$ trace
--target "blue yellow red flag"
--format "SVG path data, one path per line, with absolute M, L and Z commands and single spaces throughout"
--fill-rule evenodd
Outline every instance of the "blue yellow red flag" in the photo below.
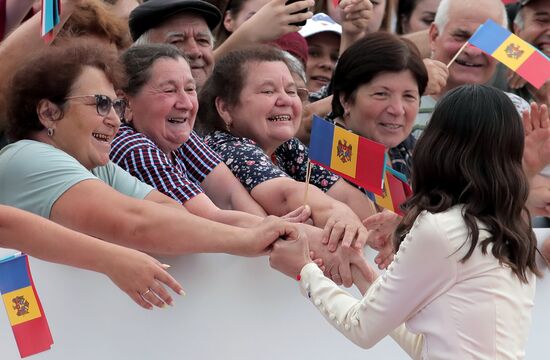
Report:
M 538 89 L 547 81 L 550 79 L 550 59 L 543 53 L 532 45 L 517 36 L 490 19 L 480 26 L 468 41 L 468 43 L 480 49 L 508 67 L 534 86 Z
M 0 260 L 0 291 L 2 298 L 20 354 L 22 358 L 50 349 L 53 341 L 46 318 L 32 279 L 27 255 L 21 254 Z
M 309 151 L 309 160 L 326 168 L 373 193 L 382 195 L 382 185 L 385 160 L 385 146 L 357 135 L 333 124 L 315 115 L 313 117 Z
M 412 194 L 412 190 L 408 184 L 405 175 L 387 166 L 385 171 L 383 195 L 374 195 L 374 202 L 380 206 L 403 216 L 404 214 L 400 207 L 402 203 L 406 201 Z

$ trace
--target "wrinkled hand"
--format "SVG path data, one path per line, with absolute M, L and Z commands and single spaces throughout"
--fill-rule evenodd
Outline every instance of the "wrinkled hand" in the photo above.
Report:
M 530 212 L 532 216 L 541 216 L 550 217 L 550 187 L 538 187 L 536 188 L 530 188 L 529 194 L 526 205 Z
M 259 256 L 269 253 L 271 246 L 274 242 L 280 239 L 295 240 L 300 236 L 296 225 L 275 216 L 267 216 L 262 222 L 255 226 L 250 228 L 242 228 L 244 244 L 239 244 L 237 249 L 231 253 L 242 256 Z
M 434 95 L 439 94 L 446 85 L 449 74 L 449 71 L 446 65 L 442 62 L 433 59 L 425 58 L 423 61 L 428 73 L 428 83 L 425 90 L 423 95 Z
M 254 41 L 262 43 L 275 40 L 285 34 L 298 31 L 301 27 L 289 24 L 300 22 L 312 18 L 313 14 L 310 10 L 304 13 L 297 12 L 305 8 L 309 8 L 314 6 L 314 0 L 301 0 L 285 6 L 286 0 L 272 0 L 266 4 L 255 14 L 249 19 L 245 21 L 237 31 L 247 31 L 254 39 Z
M 526 204 L 526 206 L 529 210 L 532 216 L 543 216 L 550 217 L 550 178 L 541 175 L 537 175 L 533 177 L 530 183 L 530 187 L 529 194 Z
M 373 6 L 370 0 L 343 0 L 338 4 L 342 12 L 342 29 L 343 35 L 361 35 L 367 28 L 368 23 L 373 14 Z
M 300 274 L 301 270 L 307 263 L 312 262 L 309 253 L 308 243 L 304 236 L 300 236 L 294 240 L 279 240 L 274 243 L 269 256 L 269 262 L 271 267 L 292 278 L 296 278 Z
M 173 299 L 164 287 L 163 283 L 178 294 L 184 294 L 182 286 L 169 274 L 164 270 L 170 266 L 162 264 L 157 260 L 146 254 L 129 248 L 120 247 L 115 251 L 109 253 L 110 256 L 104 259 L 103 270 L 102 272 L 110 278 L 114 284 L 127 294 L 139 305 L 146 309 L 152 309 L 153 305 L 158 307 L 162 307 L 173 304 Z M 147 292 L 144 296 L 140 295 Z
M 340 241 L 343 247 L 348 247 L 353 246 L 358 249 L 362 249 L 367 242 L 368 232 L 361 222 L 353 212 L 349 213 L 343 212 L 336 212 L 326 221 L 323 231 L 322 243 L 328 246 L 329 251 L 335 251 L 337 248 Z
M 537 174 L 548 164 L 550 164 L 550 122 L 547 105 L 540 106 L 533 102 L 530 107 L 530 112 L 526 111 L 522 114 L 523 123 L 525 134 L 525 143 L 523 157 L 523 168 L 529 179 Z
M 310 221 L 311 212 L 311 208 L 307 205 L 303 205 L 283 216 L 281 216 L 281 219 L 294 223 L 304 223 L 308 222 L 309 219 Z
M 390 264 L 393 259 L 394 251 L 393 238 L 393 234 L 397 226 L 401 222 L 401 217 L 395 213 L 388 210 L 383 211 L 373 215 L 364 220 L 363 223 L 370 232 L 368 237 L 367 244 L 372 248 L 379 251 L 378 255 L 375 258 L 375 262 L 380 269 L 384 269 Z
M 338 285 L 342 284 L 347 287 L 351 286 L 353 282 L 353 278 L 351 274 L 351 265 L 355 265 L 367 278 L 371 276 L 370 270 L 364 258 L 361 250 L 350 247 L 339 246 L 336 252 L 329 251 L 327 247 L 320 240 L 320 229 L 309 227 L 307 233 L 307 237 L 310 250 L 315 254 L 311 258 L 319 258 L 323 260 L 324 270 L 322 269 L 325 275 L 333 280 Z
M 525 80 L 519 75 L 513 71 L 509 69 L 508 70 L 508 74 L 507 78 L 508 86 L 511 89 L 518 89 L 524 87 L 527 83 L 527 81 Z

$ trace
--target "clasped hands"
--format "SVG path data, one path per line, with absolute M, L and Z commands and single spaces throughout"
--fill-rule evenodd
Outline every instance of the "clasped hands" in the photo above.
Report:
M 321 234 L 321 230 L 310 226 L 301 226 L 297 238 L 281 240 L 274 243 L 270 253 L 270 265 L 274 268 L 295 279 L 304 266 L 313 261 L 323 270 L 324 274 L 338 284 L 348 287 L 355 283 L 371 283 L 378 276 L 364 258 L 362 250 L 365 243 L 380 251 L 374 260 L 381 269 L 387 267 L 393 258 L 393 251 L 392 234 L 400 220 L 399 216 L 389 211 L 383 211 L 364 220 L 363 224 L 369 231 L 362 236 L 356 235 L 353 242 L 349 240 L 350 234 L 346 239 L 345 230 L 338 226 L 334 226 L 339 222 L 327 221 L 327 225 Z

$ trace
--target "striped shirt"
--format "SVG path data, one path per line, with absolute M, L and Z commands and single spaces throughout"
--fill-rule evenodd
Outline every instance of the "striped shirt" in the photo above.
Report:
M 112 144 L 110 155 L 111 160 L 142 181 L 154 187 L 159 191 L 179 202 L 182 203 L 203 192 L 200 184 L 206 177 L 221 161 L 218 155 L 207 146 L 197 134 L 193 131 L 187 141 L 179 148 L 172 152 L 174 162 L 149 138 L 145 134 L 137 132 L 134 128 L 124 123 L 120 128 Z

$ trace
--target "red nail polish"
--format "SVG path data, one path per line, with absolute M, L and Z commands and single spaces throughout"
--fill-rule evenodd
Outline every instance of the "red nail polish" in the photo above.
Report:
M 299 281 L 301 280 L 301 276 L 299 273 L 296 277 L 296 280 Z

